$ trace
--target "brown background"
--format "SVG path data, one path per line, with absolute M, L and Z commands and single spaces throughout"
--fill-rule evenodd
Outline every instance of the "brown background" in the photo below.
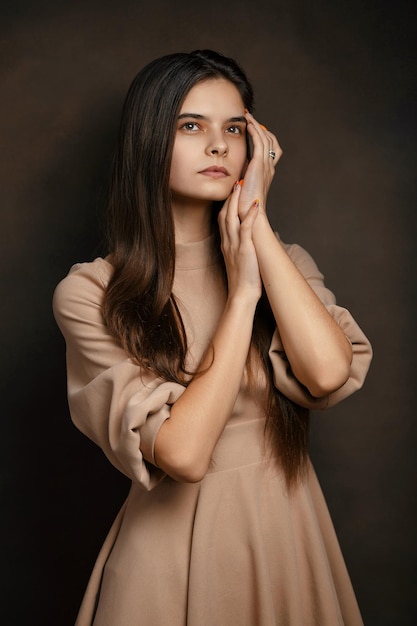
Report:
M 100 252 L 99 224 L 105 180 L 124 93 L 137 70 L 152 58 L 166 53 L 210 46 L 240 60 L 256 88 L 258 118 L 277 133 L 284 150 L 269 202 L 272 220 L 285 241 L 297 241 L 313 254 L 342 305 L 349 307 L 374 344 L 375 359 L 364 389 L 335 409 L 313 416 L 312 456 L 328 501 L 367 626 L 416 624 L 416 547 L 415 308 L 415 179 L 416 159 L 414 3 L 373 0 L 364 3 L 330 1 L 313 2 L 213 0 L 209 3 L 157 1 L 17 1 L 1 4 L 1 123 L 2 299 L 2 410 L 1 423 L 2 549 L 1 620 L 4 624 L 71 626 L 96 554 L 128 487 L 95 446 L 77 432 L 69 420 L 65 394 L 64 344 L 52 318 L 50 303 L 54 286 L 74 261 L 89 260 Z

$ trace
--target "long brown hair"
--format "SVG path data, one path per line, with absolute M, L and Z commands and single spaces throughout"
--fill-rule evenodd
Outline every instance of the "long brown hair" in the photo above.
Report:
M 210 50 L 173 54 L 156 59 L 141 70 L 131 84 L 124 105 L 109 187 L 108 214 L 108 244 L 114 271 L 106 291 L 103 308 L 104 318 L 109 329 L 138 364 L 165 380 L 187 384 L 189 373 L 186 369 L 187 339 L 182 319 L 172 290 L 175 265 L 175 238 L 169 186 L 169 180 L 176 122 L 182 103 L 192 87 L 199 82 L 213 78 L 225 78 L 236 86 L 247 109 L 253 111 L 253 90 L 244 72 L 234 60 Z M 259 362 L 267 375 L 268 385 L 265 409 L 268 416 L 267 428 L 275 443 L 288 486 L 293 485 L 306 467 L 308 436 L 308 413 L 283 396 L 274 386 L 272 368 L 268 353 L 275 322 L 267 299 L 264 293 L 256 310 L 248 368 L 250 384 L 255 360 Z M 215 204 L 213 210 L 213 225 L 219 238 Z

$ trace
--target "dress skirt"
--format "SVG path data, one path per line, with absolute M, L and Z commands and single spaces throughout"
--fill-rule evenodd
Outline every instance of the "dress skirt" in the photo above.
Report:
M 200 483 L 179 483 L 166 476 L 151 492 L 133 484 L 126 502 L 111 530 L 99 556 L 75 626 L 236 626 L 313 626 L 362 625 L 362 621 L 355 597 L 323 495 L 311 464 L 305 479 L 289 494 L 275 459 L 265 450 L 264 419 L 231 422 L 227 425 L 216 447 L 209 472 Z

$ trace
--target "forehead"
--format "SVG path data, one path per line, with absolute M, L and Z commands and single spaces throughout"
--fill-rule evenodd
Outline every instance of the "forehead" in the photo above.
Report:
M 218 109 L 225 109 L 230 110 L 233 115 L 242 114 L 244 109 L 244 103 L 238 90 L 234 84 L 227 80 L 222 78 L 214 78 L 202 81 L 196 84 L 188 93 L 181 108 L 180 113 L 187 112 L 193 113 L 197 112 L 203 114 L 211 112 Z

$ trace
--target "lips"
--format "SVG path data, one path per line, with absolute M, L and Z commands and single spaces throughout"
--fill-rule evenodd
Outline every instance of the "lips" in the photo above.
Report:
M 227 169 L 223 167 L 215 166 L 211 166 L 199 172 L 200 174 L 214 178 L 221 178 L 226 177 L 230 175 Z

